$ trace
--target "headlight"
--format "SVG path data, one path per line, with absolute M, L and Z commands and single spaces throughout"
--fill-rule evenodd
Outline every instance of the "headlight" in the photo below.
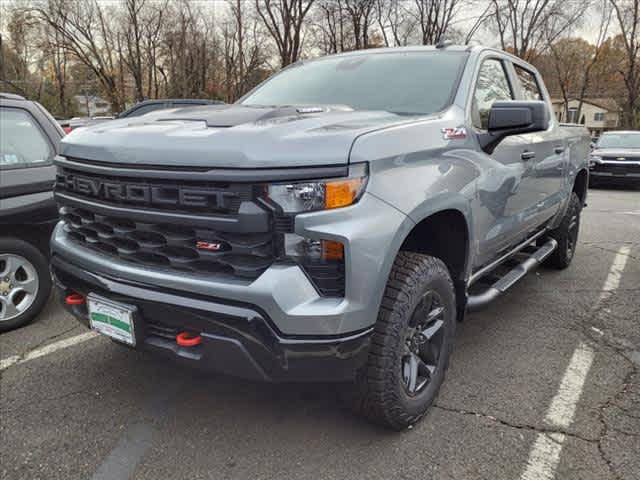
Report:
M 600 163 L 601 163 L 602 159 L 602 157 L 597 155 L 590 155 L 589 158 L 589 167 L 593 167 L 595 164 Z
M 337 208 L 348 206 L 357 202 L 364 192 L 368 176 L 367 164 L 362 163 L 350 166 L 348 176 L 343 178 L 274 184 L 268 185 L 266 191 L 268 198 L 282 208 L 283 213 L 290 214 Z

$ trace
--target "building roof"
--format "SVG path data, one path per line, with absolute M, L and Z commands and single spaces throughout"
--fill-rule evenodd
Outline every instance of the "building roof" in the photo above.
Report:
M 610 112 L 619 112 L 621 109 L 613 98 L 609 97 L 587 97 L 583 99 L 583 103 L 585 103 L 601 108 Z M 563 104 L 564 100 L 561 98 L 552 98 L 551 100 L 553 104 Z M 575 97 L 570 97 L 569 101 L 576 101 L 579 99 Z

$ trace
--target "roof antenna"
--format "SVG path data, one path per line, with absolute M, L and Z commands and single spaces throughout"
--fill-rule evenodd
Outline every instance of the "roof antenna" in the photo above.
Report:
M 447 40 L 444 36 L 441 36 L 438 40 L 436 44 L 436 48 L 438 49 L 442 49 L 455 44 L 451 40 Z

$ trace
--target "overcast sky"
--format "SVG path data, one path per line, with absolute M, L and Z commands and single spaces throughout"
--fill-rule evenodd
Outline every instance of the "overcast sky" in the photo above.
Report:
M 586 11 L 580 20 L 580 24 L 573 31 L 573 36 L 581 37 L 592 43 L 597 39 L 599 20 L 599 15 L 594 9 Z M 472 0 L 472 5 L 465 8 L 465 12 L 456 20 L 455 27 L 464 32 L 468 31 L 475 23 L 477 19 L 485 10 L 489 4 L 490 0 Z M 212 15 L 224 15 L 228 7 L 228 0 L 190 0 L 191 3 L 196 4 L 211 12 Z M 489 46 L 500 46 L 495 34 L 487 28 L 481 28 L 474 37 L 475 42 Z M 28 5 L 29 0 L 0 0 L 0 29 L 5 30 L 6 15 L 1 11 L 8 6 L 17 3 Z M 618 30 L 615 25 L 614 18 L 609 29 L 610 34 L 615 34 Z M 101 3 L 108 4 L 118 4 L 120 0 L 97 0 Z M 564 4 L 569 4 L 579 0 L 565 0 Z M 413 0 L 398 0 L 402 1 L 413 2 Z M 253 3 L 255 0 L 243 0 Z

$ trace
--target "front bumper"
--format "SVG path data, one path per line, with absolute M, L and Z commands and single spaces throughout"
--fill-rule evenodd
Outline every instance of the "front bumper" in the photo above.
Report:
M 51 242 L 52 253 L 84 270 L 98 275 L 152 286 L 156 288 L 200 295 L 206 298 L 255 305 L 270 318 L 277 332 L 283 336 L 343 336 L 371 327 L 375 321 L 393 260 L 404 239 L 414 224 L 407 216 L 372 195 L 366 193 L 358 203 L 350 207 L 298 215 L 295 224 L 295 233 L 310 238 L 340 241 L 344 246 L 346 259 L 345 264 L 346 289 L 344 297 L 322 297 L 302 269 L 293 263 L 274 263 L 255 280 L 211 274 L 197 274 L 158 267 L 152 268 L 122 261 L 86 248 L 69 238 L 61 223 L 54 231 Z
M 640 186 L 640 162 L 632 161 L 626 161 L 624 162 L 600 162 L 590 167 L 589 175 L 591 184 L 602 183 L 624 185 L 635 185 Z
M 198 274 L 158 267 L 154 268 L 128 263 L 86 248 L 69 238 L 61 223 L 54 231 L 51 242 L 53 271 L 61 294 L 94 292 L 104 297 L 136 306 L 140 312 L 143 335 L 140 348 L 156 350 L 193 364 L 244 377 L 268 380 L 349 380 L 366 359 L 370 333 L 376 318 L 393 260 L 404 239 L 414 224 L 408 217 L 374 196 L 367 193 L 352 207 L 297 215 L 294 233 L 311 238 L 340 241 L 344 245 L 346 286 L 345 297 L 322 297 L 301 268 L 293 263 L 274 263 L 255 280 L 227 276 Z M 182 331 L 200 333 L 205 340 L 196 350 L 178 347 L 172 335 Z M 87 324 L 86 311 L 74 306 L 71 313 Z M 155 334 L 169 328 L 166 338 Z
M 84 296 L 92 292 L 113 300 L 136 306 L 136 313 L 134 319 L 136 325 L 137 349 L 152 351 L 172 358 L 184 364 L 253 380 L 274 381 L 348 381 L 353 379 L 357 371 L 366 361 L 372 328 L 348 335 L 300 338 L 280 336 L 265 313 L 253 305 L 223 302 L 195 294 L 189 295 L 144 284 L 89 273 L 63 259 L 55 254 L 52 258 L 52 270 L 57 292 L 63 304 L 66 296 L 71 293 L 79 293 Z M 193 347 L 183 347 L 176 344 L 175 336 L 184 331 L 200 334 L 203 343 Z M 86 305 L 64 305 L 82 323 L 88 326 L 89 322 Z

